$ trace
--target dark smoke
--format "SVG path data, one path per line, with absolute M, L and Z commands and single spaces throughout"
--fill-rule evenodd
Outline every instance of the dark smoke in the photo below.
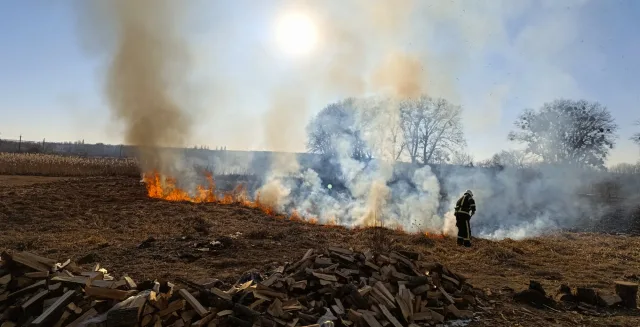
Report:
M 181 147 L 186 145 L 190 135 L 192 123 L 188 113 L 180 106 L 179 93 L 187 75 L 189 59 L 185 39 L 180 33 L 180 24 L 184 17 L 183 2 L 167 0 L 111 0 L 79 2 L 83 35 L 90 39 L 92 50 L 104 58 L 107 71 L 104 85 L 106 98 L 113 117 L 124 126 L 124 141 L 128 144 L 140 146 L 139 158 L 144 172 L 151 169 L 168 170 L 175 164 L 168 153 L 159 149 L 161 147 Z

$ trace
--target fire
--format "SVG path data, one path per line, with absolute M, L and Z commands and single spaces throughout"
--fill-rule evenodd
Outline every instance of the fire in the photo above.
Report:
M 200 185 L 196 186 L 195 194 L 191 194 L 177 186 L 176 178 L 166 177 L 157 172 L 143 174 L 143 180 L 146 186 L 148 197 L 177 202 L 206 203 L 215 203 L 225 205 L 231 205 L 235 204 L 251 208 L 256 208 L 268 215 L 281 218 L 286 218 L 277 213 L 274 208 L 260 201 L 260 193 L 256 194 L 255 202 L 250 200 L 244 184 L 240 184 L 231 191 L 223 194 L 216 193 L 216 189 L 212 174 L 206 172 L 207 186 Z M 302 221 L 314 224 L 318 223 L 318 219 L 313 217 L 307 219 L 294 210 L 287 220 L 294 221 Z
M 250 200 L 246 188 L 244 184 L 240 184 L 231 191 L 222 194 L 216 193 L 216 188 L 212 173 L 206 173 L 207 186 L 199 185 L 196 188 L 195 194 L 191 194 L 177 186 L 177 182 L 175 178 L 166 177 L 157 172 L 143 174 L 143 180 L 146 186 L 147 192 L 149 197 L 169 201 L 199 203 L 215 203 L 223 205 L 240 205 L 245 207 L 258 209 L 268 215 L 293 221 L 315 224 L 319 224 L 319 219 L 313 216 L 303 217 L 297 210 L 293 210 L 289 217 L 277 213 L 274 208 L 261 202 L 259 191 L 254 201 Z M 339 226 L 337 217 L 332 214 L 327 220 L 324 226 L 329 227 L 334 227 Z M 442 233 L 425 232 L 422 233 L 425 237 L 435 239 L 444 239 L 446 236 Z M 391 227 L 398 232 L 405 232 L 403 225 L 396 224 Z
M 207 174 L 208 187 L 198 185 L 196 191 L 198 193 L 192 196 L 187 192 L 176 186 L 176 179 L 162 176 L 158 173 L 154 172 L 155 173 L 145 174 L 143 178 L 146 186 L 149 197 L 162 199 L 169 201 L 181 201 L 197 203 L 210 202 L 217 202 L 217 200 L 214 192 L 215 188 L 215 182 L 214 184 L 212 174 Z
M 443 234 L 442 233 L 438 234 L 434 233 L 424 232 L 425 237 L 435 239 L 443 239 L 447 237 Z

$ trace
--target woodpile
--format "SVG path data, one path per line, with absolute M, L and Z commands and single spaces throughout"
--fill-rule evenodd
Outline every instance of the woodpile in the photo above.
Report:
M 513 294 L 513 299 L 519 303 L 527 304 L 540 309 L 578 311 L 584 314 L 595 316 L 606 316 L 606 310 L 617 309 L 615 308 L 637 309 L 637 298 L 638 284 L 632 282 L 622 281 L 615 281 L 615 288 L 616 294 L 604 291 L 600 291 L 586 287 L 577 287 L 574 292 L 568 285 L 562 284 L 554 296 L 549 296 L 538 282 L 531 280 L 529 288 Z
M 27 252 L 3 253 L 0 271 L 0 327 L 25 326 L 177 326 L 270 326 L 321 326 L 324 321 L 331 321 L 334 326 L 368 326 L 373 327 L 434 326 L 452 319 L 472 319 L 476 308 L 482 308 L 482 293 L 466 283 L 464 277 L 437 263 L 423 263 L 418 253 L 400 251 L 381 254 L 356 252 L 348 249 L 330 247 L 319 251 L 309 250 L 299 261 L 282 265 L 262 274 L 256 271 L 246 273 L 233 285 L 226 287 L 218 280 L 204 284 L 178 278 L 175 285 L 164 280 L 148 281 L 139 283 L 126 276 L 116 279 L 97 264 L 87 272 L 68 260 L 62 263 Z

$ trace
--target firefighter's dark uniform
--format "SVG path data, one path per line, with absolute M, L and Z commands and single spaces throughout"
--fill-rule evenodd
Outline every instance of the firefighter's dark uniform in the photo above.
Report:
M 476 206 L 475 201 L 471 195 L 466 192 L 461 198 L 457 200 L 455 209 L 456 225 L 458 227 L 458 231 L 457 244 L 467 247 L 471 247 L 471 241 L 470 218 L 474 214 L 476 210 Z

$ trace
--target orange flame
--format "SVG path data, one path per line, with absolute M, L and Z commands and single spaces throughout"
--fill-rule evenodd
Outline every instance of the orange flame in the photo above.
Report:
M 233 191 L 225 193 L 220 195 L 216 195 L 215 183 L 212 174 L 206 173 L 207 182 L 208 186 L 197 185 L 194 195 L 176 186 L 176 178 L 166 177 L 157 172 L 145 173 L 143 179 L 145 183 L 147 191 L 149 197 L 168 201 L 200 203 L 216 203 L 224 205 L 231 205 L 236 204 L 251 208 L 256 208 L 268 215 L 276 217 L 283 218 L 283 216 L 278 214 L 274 208 L 261 202 L 259 191 L 256 195 L 255 201 L 251 201 L 248 196 L 245 185 L 241 184 L 235 187 Z M 317 218 L 304 219 L 297 211 L 293 211 L 288 220 L 317 223 Z
M 424 232 L 424 236 L 428 238 L 437 239 L 443 239 L 447 237 L 443 234 L 442 233 L 438 234 L 434 233 Z
M 143 174 L 143 177 L 149 197 L 168 201 L 200 203 L 215 203 L 223 205 L 240 205 L 245 207 L 258 209 L 270 216 L 286 219 L 287 217 L 277 213 L 274 208 L 261 202 L 259 191 L 256 195 L 255 201 L 250 200 L 244 184 L 240 184 L 231 191 L 220 195 L 216 195 L 216 189 L 214 180 L 211 173 L 206 172 L 207 186 L 197 185 L 195 194 L 193 195 L 177 186 L 175 178 L 166 177 L 157 172 Z M 313 216 L 304 217 L 300 215 L 298 211 L 294 210 L 288 218 L 289 221 L 303 222 L 314 224 L 319 224 L 318 218 Z M 324 225 L 326 227 L 335 227 L 339 226 L 337 218 L 332 214 Z M 421 232 L 426 238 L 439 239 L 444 239 L 446 236 L 442 234 L 427 232 Z M 398 224 L 391 227 L 398 232 L 406 233 L 403 226 Z M 353 226 L 356 230 L 362 226 Z M 307 214 L 312 213 L 307 210 Z

